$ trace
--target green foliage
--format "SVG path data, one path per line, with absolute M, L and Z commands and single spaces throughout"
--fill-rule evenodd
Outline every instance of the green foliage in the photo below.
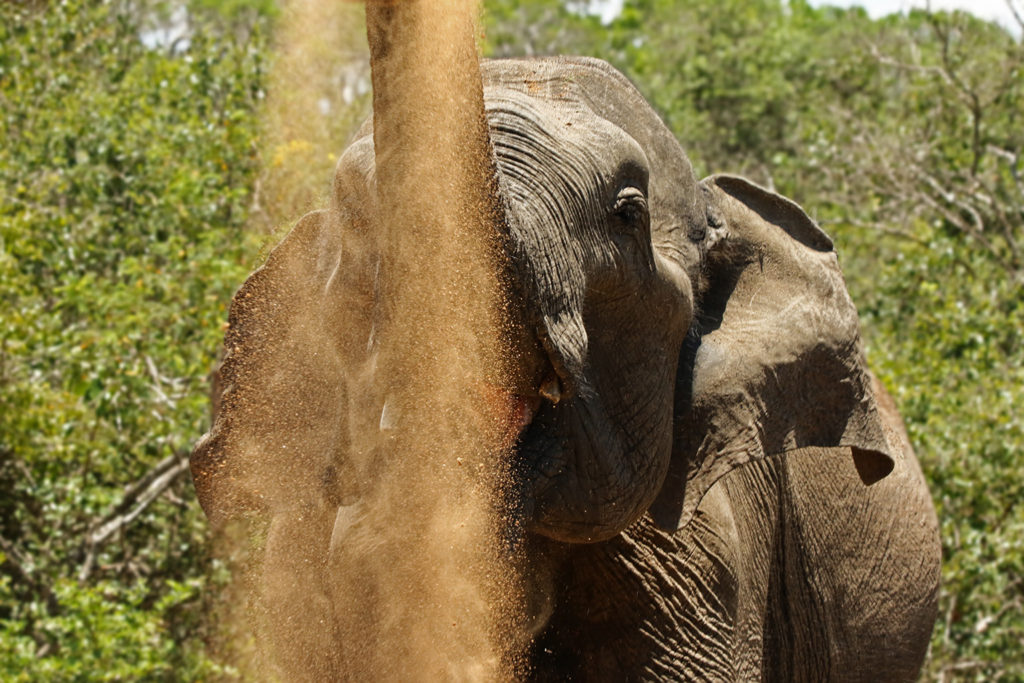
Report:
M 937 677 L 957 664 L 977 679 L 1019 679 L 1024 673 L 1020 644 L 1024 626 L 1021 617 L 1022 578 L 1024 574 L 1024 515 L 1017 504 L 1024 492 L 1019 456 L 1024 450 L 1024 419 L 1019 409 L 1024 381 L 1024 306 L 1020 299 L 1020 285 L 994 271 L 983 255 L 964 248 L 962 242 L 934 233 L 927 244 L 903 246 L 902 257 L 881 265 L 874 273 L 881 286 L 862 309 L 875 367 L 894 391 L 929 478 L 940 516 L 944 553 L 942 621 L 936 631 L 930 672 Z
M 516 2 L 483 2 L 486 32 L 485 50 L 495 57 L 522 56 L 540 56 L 558 54 L 595 55 L 602 51 L 603 32 L 597 17 L 584 14 L 573 9 L 580 3 L 566 2 L 552 2 L 545 0 L 523 0 Z
M 246 218 L 256 160 L 254 146 L 264 58 L 258 29 L 245 44 L 227 44 L 194 26 L 188 48 L 170 55 L 141 43 L 142 12 L 133 3 L 66 2 L 38 11 L 7 3 L 0 6 L 0 287 L 0 535 L 4 581 L 0 595 L 0 679 L 132 679 L 202 669 L 200 647 L 176 647 L 173 642 L 195 637 L 205 573 L 204 524 L 185 476 L 148 507 L 124 489 L 164 459 L 178 469 L 208 420 L 208 379 L 220 342 L 228 300 L 249 269 L 255 241 L 240 229 Z M 130 514 L 135 516 L 99 542 L 101 526 Z
M 37 658 L 37 642 L 25 634 L 24 624 L 15 620 L 3 621 L 0 636 L 8 649 L 5 661 L 5 680 L 21 681 L 44 680 L 88 680 L 195 679 L 223 672 L 219 668 L 194 651 L 199 643 L 185 641 L 183 652 L 177 642 L 167 634 L 167 616 L 180 606 L 197 601 L 204 582 L 192 578 L 186 585 L 169 579 L 159 590 L 161 597 L 151 605 L 151 591 L 142 582 L 126 587 L 118 582 L 104 581 L 84 586 L 73 580 L 60 579 L 54 587 L 56 599 L 63 609 L 57 614 L 36 613 L 32 615 L 37 627 L 62 644 L 57 656 Z

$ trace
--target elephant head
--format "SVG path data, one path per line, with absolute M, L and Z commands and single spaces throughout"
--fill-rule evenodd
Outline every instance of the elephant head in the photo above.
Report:
M 574 544 L 611 538 L 649 511 L 660 525 L 675 530 L 686 523 L 704 492 L 723 474 L 750 461 L 808 446 L 849 446 L 866 483 L 882 477 L 892 467 L 860 345 L 856 311 L 848 297 L 831 241 L 797 204 L 740 178 L 716 175 L 699 183 L 681 146 L 629 81 L 603 61 L 580 58 L 477 61 L 471 39 L 449 74 L 469 95 L 452 104 L 467 134 L 444 143 L 479 170 L 476 186 L 459 186 L 487 209 L 506 270 L 496 275 L 512 304 L 517 384 L 507 388 L 520 406 L 520 432 L 511 454 L 513 479 L 506 504 L 527 532 Z M 411 95 L 409 72 L 422 67 L 413 54 L 386 65 L 406 44 L 391 21 L 396 13 L 416 11 L 413 2 L 368 9 L 375 84 L 374 117 L 339 162 L 331 210 L 305 218 L 235 299 L 228 350 L 285 345 L 289 356 L 301 356 L 319 334 L 335 342 L 331 349 L 320 348 L 303 381 L 336 386 L 303 412 L 299 432 L 318 445 L 285 467 L 316 484 L 343 476 L 351 455 L 344 452 L 346 425 L 335 407 L 373 337 L 376 276 L 386 248 L 372 235 L 384 232 L 410 172 L 429 180 L 430 170 L 409 171 L 402 162 L 403 149 L 429 146 L 441 121 L 429 116 L 431 105 Z M 223 509 L 221 483 L 241 481 L 227 461 L 235 441 L 258 438 L 242 424 L 253 401 L 226 398 L 220 420 L 193 456 L 193 469 L 204 507 L 215 516 Z M 260 365 L 242 354 L 229 362 L 228 388 L 260 385 Z M 305 306 L 319 328 L 293 322 Z M 268 330 L 292 329 L 285 340 Z M 250 311 L 252 300 L 273 302 Z
M 513 249 L 511 258 L 533 328 L 544 353 L 533 377 L 557 376 L 557 386 L 537 387 L 533 419 L 521 434 L 515 452 L 516 494 L 528 530 L 564 542 L 593 542 L 613 537 L 651 508 L 660 524 L 676 529 L 715 479 L 744 462 L 805 446 L 851 445 L 865 479 L 877 478 L 891 467 L 860 348 L 856 312 L 846 293 L 831 241 L 796 204 L 737 177 L 717 176 L 698 183 L 682 148 L 633 86 L 608 64 L 590 58 L 484 62 L 482 69 L 486 109 Z

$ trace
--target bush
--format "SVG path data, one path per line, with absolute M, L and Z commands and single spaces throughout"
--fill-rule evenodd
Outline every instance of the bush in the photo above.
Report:
M 256 163 L 256 113 L 262 94 L 264 47 L 258 23 L 239 44 L 220 39 L 214 27 L 193 26 L 189 42 L 171 48 L 147 48 L 140 38 L 148 12 L 134 2 L 67 2 L 40 9 L 5 2 L 0 8 L 0 270 L 0 612 L 0 677 L 8 679 L 154 678 L 206 670 L 199 644 L 177 645 L 196 636 L 207 573 L 204 523 L 186 473 L 190 446 L 208 425 L 209 378 L 222 335 L 227 302 L 252 265 L 256 240 L 244 231 Z

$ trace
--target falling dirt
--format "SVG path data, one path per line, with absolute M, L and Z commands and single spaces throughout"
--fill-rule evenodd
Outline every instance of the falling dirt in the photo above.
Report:
M 228 596 L 238 604 L 225 612 L 242 676 L 274 680 L 504 681 L 519 674 L 515 625 L 519 612 L 519 583 L 508 562 L 497 492 L 504 484 L 508 445 L 515 435 L 519 406 L 514 399 L 507 296 L 501 287 L 501 239 L 495 230 L 491 156 L 466 144 L 487 129 L 470 105 L 480 97 L 478 75 L 467 81 L 466 68 L 445 61 L 475 50 L 477 8 L 472 0 L 431 3 L 394 16 L 414 17 L 418 25 L 387 28 L 401 46 L 375 56 L 395 60 L 374 73 L 374 85 L 389 88 L 376 94 L 378 213 L 356 240 L 339 206 L 304 220 L 235 303 L 236 316 L 226 341 L 231 395 L 226 391 L 221 457 L 263 511 L 235 529 L 233 554 L 251 557 Z M 319 46 L 353 7 L 323 1 L 294 4 L 282 20 L 281 68 L 310 68 L 309 83 L 323 65 L 303 56 L 304 45 Z M 293 82 L 295 112 L 271 92 L 270 137 L 288 150 L 288 125 L 309 120 L 309 93 Z M 296 184 L 284 163 L 274 170 L 280 196 Z M 323 261 L 342 253 L 339 268 L 318 280 Z M 299 162 L 294 172 L 305 175 L 309 165 Z

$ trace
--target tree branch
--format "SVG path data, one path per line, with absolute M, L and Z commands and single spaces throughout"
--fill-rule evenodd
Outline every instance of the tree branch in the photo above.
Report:
M 85 542 L 86 547 L 85 556 L 78 578 L 82 583 L 88 579 L 94 568 L 96 556 L 104 544 L 116 533 L 129 525 L 189 468 L 188 453 L 177 453 L 159 462 L 141 478 L 128 487 L 120 503 L 111 510 L 103 519 L 92 525 Z

